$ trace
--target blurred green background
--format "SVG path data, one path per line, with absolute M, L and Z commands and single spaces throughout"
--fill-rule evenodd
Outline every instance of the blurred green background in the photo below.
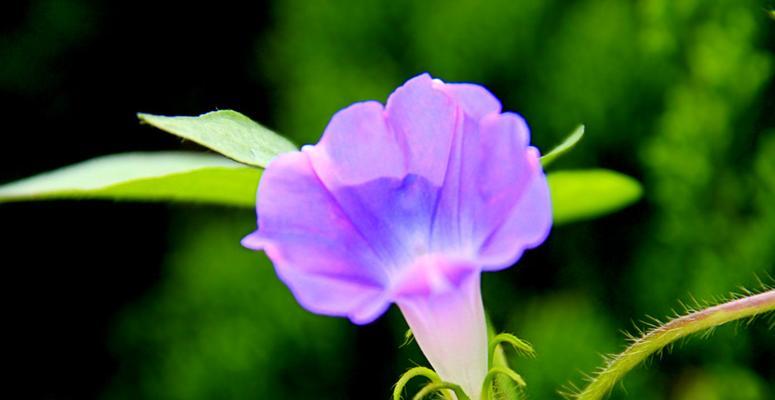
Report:
M 583 375 L 604 364 L 601 355 L 622 350 L 627 343 L 621 330 L 633 331 L 647 315 L 662 319 L 681 309 L 678 301 L 715 301 L 742 286 L 755 289 L 775 276 L 775 22 L 767 15 L 775 2 L 746 0 L 665 0 L 331 1 L 278 0 L 259 3 L 218 2 L 200 9 L 186 3 L 157 5 L 147 1 L 128 6 L 89 0 L 35 0 L 6 11 L 0 32 L 0 96 L 10 104 L 0 115 L 17 123 L 28 136 L 3 149 L 3 179 L 12 179 L 96 155 L 123 150 L 192 147 L 136 124 L 132 113 L 197 114 L 217 108 L 236 108 L 300 143 L 315 143 L 333 112 L 364 98 L 384 101 L 393 88 L 424 70 L 444 80 L 479 82 L 492 90 L 508 109 L 523 114 L 532 128 L 532 142 L 546 151 L 581 122 L 588 127 L 584 142 L 551 168 L 604 167 L 635 175 L 645 186 L 645 198 L 634 207 L 601 219 L 556 228 L 545 245 L 526 254 L 515 268 L 483 278 L 485 304 L 497 329 L 514 333 L 534 344 L 538 358 L 514 361 L 515 368 L 527 379 L 529 399 L 558 399 L 557 389 L 584 384 Z M 42 370 L 18 357 L 36 398 L 175 399 L 387 399 L 391 385 L 407 367 L 425 362 L 414 343 L 401 347 L 406 326 L 395 309 L 367 328 L 304 312 L 277 278 L 265 256 L 242 249 L 238 240 L 255 226 L 253 213 L 216 208 L 85 204 L 1 206 L 0 217 L 27 226 L 9 242 L 23 247 L 51 223 L 62 233 L 79 224 L 84 243 L 117 229 L 121 245 L 103 244 L 98 257 L 63 246 L 58 261 L 93 266 L 77 279 L 59 272 L 75 288 L 105 285 L 74 303 L 49 274 L 21 273 L 23 285 L 46 288 L 32 307 L 15 302 L 21 341 L 44 363 L 55 363 Z M 691 339 L 629 375 L 613 393 L 611 399 L 772 399 L 775 392 L 775 336 L 765 320 L 720 328 L 707 339 Z M 104 294 L 111 305 L 74 317 L 50 304 L 60 300 L 76 308 L 101 302 Z M 24 326 L 37 332 L 47 318 L 57 318 L 44 334 L 25 335 Z M 59 330 L 71 323 L 81 327 L 63 337 Z M 43 155 L 23 156 L 39 148 Z

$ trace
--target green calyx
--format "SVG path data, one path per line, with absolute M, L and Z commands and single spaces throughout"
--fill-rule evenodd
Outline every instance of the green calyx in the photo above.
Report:
M 502 333 L 495 336 L 490 340 L 489 347 L 489 367 L 492 368 L 498 346 L 505 344 L 511 345 L 516 352 L 521 355 L 530 358 L 535 358 L 535 351 L 529 343 L 511 334 L 506 333 Z
M 534 357 L 535 353 L 531 345 L 525 341 L 511 334 L 502 333 L 491 337 L 488 352 L 489 359 L 488 366 L 489 370 L 482 383 L 481 400 L 492 400 L 496 398 L 519 399 L 523 398 L 521 391 L 527 385 L 522 376 L 510 368 L 506 360 L 503 345 L 509 345 L 520 355 L 530 358 Z M 421 400 L 435 393 L 440 394 L 444 400 L 471 400 L 458 384 L 443 381 L 439 375 L 430 368 L 417 366 L 404 373 L 394 387 L 392 400 L 401 400 L 407 384 L 414 378 L 421 377 L 428 379 L 428 383 L 413 396 L 412 400 Z M 499 397 L 503 395 L 507 397 Z
M 519 389 L 526 387 L 526 383 L 520 375 L 508 367 L 492 367 L 486 375 L 484 380 L 480 400 L 490 400 L 493 389 L 493 386 L 498 385 L 496 378 L 501 375 L 504 376 L 515 383 Z
M 440 392 L 445 400 L 452 400 L 455 398 L 450 395 L 450 391 L 454 393 L 458 400 L 470 400 L 459 385 L 452 383 L 443 381 L 437 373 L 429 368 L 419 366 L 410 369 L 404 373 L 394 387 L 393 396 L 393 400 L 402 400 L 401 396 L 408 382 L 417 377 L 426 377 L 430 382 L 420 390 L 413 398 L 413 400 L 420 400 L 434 393 Z
M 529 358 L 535 357 L 535 352 L 532 346 L 527 342 L 510 333 L 501 333 L 491 337 L 489 343 L 488 360 L 489 370 L 483 382 L 480 400 L 503 399 L 517 400 L 525 398 L 522 391 L 526 386 L 526 383 L 522 376 L 516 372 L 509 366 L 504 349 L 504 345 L 509 345 L 518 355 Z

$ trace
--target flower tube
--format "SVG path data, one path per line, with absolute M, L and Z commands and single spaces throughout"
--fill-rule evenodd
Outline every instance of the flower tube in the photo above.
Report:
M 359 102 L 335 114 L 318 144 L 278 156 L 266 168 L 257 193 L 258 230 L 243 239 L 244 247 L 265 251 L 283 280 L 303 307 L 315 313 L 346 317 L 358 324 L 370 323 L 394 303 L 400 308 L 425 356 L 443 380 L 459 384 L 472 399 L 478 398 L 487 368 L 487 332 L 480 290 L 480 272 L 504 269 L 515 263 L 525 250 L 541 244 L 549 233 L 552 219 L 549 191 L 536 148 L 529 145 L 529 129 L 519 115 L 502 111 L 499 101 L 483 87 L 471 84 L 447 84 L 424 74 L 407 81 L 390 96 L 385 106 L 375 101 Z

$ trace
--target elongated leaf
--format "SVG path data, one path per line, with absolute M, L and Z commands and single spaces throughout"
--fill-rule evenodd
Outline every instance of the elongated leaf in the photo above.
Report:
M 101 157 L 0 186 L 0 202 L 65 199 L 95 199 L 145 201 L 194 202 L 245 207 L 254 207 L 255 195 L 261 173 L 259 169 L 245 166 L 217 155 L 187 152 L 156 152 L 152 153 L 127 153 Z M 548 177 L 553 203 L 555 223 L 559 224 L 597 217 L 617 210 L 637 200 L 641 193 L 640 185 L 630 177 L 609 170 L 577 170 L 549 173 Z
M 547 166 L 559 157 L 563 155 L 570 150 L 583 138 L 585 130 L 585 125 L 579 125 L 565 140 L 553 149 L 543 156 L 541 158 L 541 162 L 543 167 Z
M 261 173 L 259 169 L 248 167 L 217 155 L 187 152 L 156 152 L 152 153 L 127 153 L 101 157 L 0 186 L 0 202 L 52 199 L 101 199 L 155 201 L 182 201 L 252 207 L 255 201 L 255 194 Z
M 598 169 L 589 170 L 572 170 L 552 172 L 547 175 L 552 198 L 554 219 L 555 224 L 560 224 L 598 217 L 618 210 L 638 200 L 643 192 L 639 183 L 631 177 L 610 170 Z
M 242 163 L 260 167 L 265 167 L 272 158 L 282 153 L 296 150 L 295 146 L 288 140 L 255 122 L 249 118 L 235 111 L 229 110 L 221 110 L 204 114 L 196 117 L 180 116 L 171 117 L 139 113 L 138 117 L 142 121 L 168 132 L 200 144 Z

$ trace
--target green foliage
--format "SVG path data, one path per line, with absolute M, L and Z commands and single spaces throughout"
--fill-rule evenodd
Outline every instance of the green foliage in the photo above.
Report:
M 193 117 L 178 116 L 172 117 L 138 113 L 140 120 L 163 130 L 181 137 L 198 143 L 242 163 L 259 167 L 266 167 L 270 160 L 279 154 L 296 150 L 295 146 L 288 140 L 264 127 L 247 117 L 235 111 L 229 110 L 220 110 Z
M 625 207 L 640 198 L 642 190 L 637 181 L 625 175 L 613 171 L 598 169 L 591 170 L 575 170 L 559 171 L 547 174 L 547 178 L 552 196 L 553 215 L 555 224 L 562 224 L 579 220 L 597 217 Z
M 114 351 L 121 359 L 121 368 L 105 399 L 244 399 L 247 393 L 258 399 L 344 399 L 350 383 L 343 377 L 354 353 L 345 349 L 351 344 L 354 328 L 347 321 L 314 315 L 301 308 L 287 289 L 277 278 L 269 261 L 261 254 L 242 248 L 238 239 L 255 227 L 253 213 L 246 210 L 215 210 L 188 208 L 175 214 L 160 284 L 140 301 L 127 309 L 115 327 Z
M 256 191 L 261 172 L 216 155 L 188 152 L 156 152 L 152 153 L 128 153 L 101 157 L 0 186 L 0 202 L 57 199 L 101 199 L 145 201 L 185 201 L 248 207 L 254 204 Z
M 749 370 L 744 368 L 721 368 L 710 365 L 708 369 L 688 371 L 678 378 L 683 383 L 675 388 L 674 400 L 693 400 L 697 399 L 710 400 L 725 400 L 729 399 L 740 400 L 769 400 L 772 395 L 772 385 L 769 385 Z
M 766 122 L 772 106 L 762 103 L 765 85 L 772 83 L 773 65 L 772 52 L 761 47 L 765 37 L 762 24 L 772 25 L 754 1 L 724 1 L 711 4 L 689 3 L 682 5 L 665 0 L 654 2 L 645 16 L 653 25 L 670 16 L 676 23 L 664 26 L 664 34 L 681 38 L 674 46 L 681 46 L 684 61 L 677 71 L 676 82 L 664 91 L 664 108 L 654 116 L 653 134 L 646 140 L 640 154 L 646 185 L 651 188 L 648 201 L 654 205 L 647 236 L 635 255 L 635 266 L 628 273 L 627 289 L 635 294 L 636 312 L 664 314 L 688 293 L 699 298 L 712 298 L 739 285 L 750 286 L 756 284 L 756 275 L 773 274 L 775 223 L 775 193 L 770 175 L 763 173 L 764 164 L 775 165 L 775 150 L 770 144 L 773 140 L 772 122 Z M 652 281 L 655 276 L 665 277 L 647 291 L 635 290 Z
M 101 157 L 23 180 L 0 186 L 0 202 L 51 199 L 98 199 L 189 202 L 251 207 L 255 204 L 255 197 L 260 171 L 214 155 L 182 152 L 161 152 L 157 153 L 132 153 Z M 294 150 L 289 141 L 233 111 L 218 111 L 197 117 L 167 117 L 139 114 L 142 120 L 167 131 L 197 141 L 240 161 L 263 167 L 277 154 Z M 549 174 L 548 179 L 552 194 L 554 217 L 557 224 L 599 216 L 623 207 L 640 198 L 641 190 L 637 182 L 621 174 L 603 170 L 565 171 Z M 583 137 L 583 125 L 578 128 L 562 143 L 542 158 L 542 162 L 548 163 L 567 152 Z
M 156 153 L 130 153 L 101 157 L 4 185 L 0 187 L 0 202 L 61 199 L 99 199 L 145 201 L 191 202 L 230 206 L 251 207 L 255 206 L 255 194 L 261 174 L 260 170 L 244 166 L 218 156 L 199 153 L 177 152 L 160 152 Z M 640 187 L 634 180 L 620 174 L 603 170 L 562 171 L 549 174 L 548 179 L 550 185 L 556 223 L 560 224 L 598 216 L 614 211 L 636 200 L 640 195 Z

